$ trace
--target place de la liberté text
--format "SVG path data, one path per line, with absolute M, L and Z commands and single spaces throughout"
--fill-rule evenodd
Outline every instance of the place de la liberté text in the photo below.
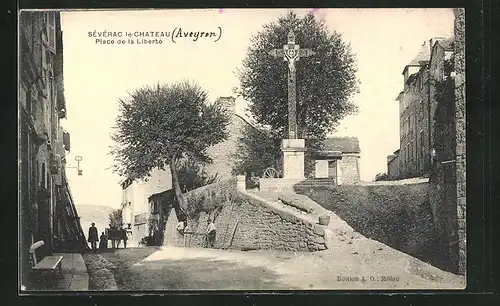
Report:
M 222 31 L 221 27 L 217 27 L 218 33 L 215 31 L 185 31 L 179 27 L 170 32 L 158 31 L 88 31 L 88 37 L 95 39 L 95 44 L 161 44 L 165 42 L 165 40 L 169 40 L 175 43 L 180 39 L 190 39 L 195 42 L 201 39 L 208 39 L 217 42 L 222 37 Z

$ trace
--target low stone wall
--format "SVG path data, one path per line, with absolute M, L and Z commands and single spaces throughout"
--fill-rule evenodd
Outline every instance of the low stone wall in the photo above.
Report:
M 293 186 L 303 180 L 297 179 L 293 179 L 273 178 L 260 178 L 259 181 L 259 190 L 264 191 L 281 191 L 286 190 L 288 189 L 293 190 Z
M 215 247 L 225 249 L 270 249 L 288 251 L 316 251 L 326 249 L 324 234 L 326 228 L 318 224 L 306 214 L 284 208 L 277 204 L 244 191 L 236 191 L 235 184 L 230 188 L 226 185 L 213 184 L 203 190 L 203 192 L 219 192 L 227 195 L 226 200 L 218 213 L 213 213 L 209 215 L 202 211 L 197 219 L 189 219 L 184 235 L 179 234 L 175 227 L 177 223 L 177 217 L 174 210 L 170 214 L 166 225 L 165 241 L 166 245 L 193 247 L 203 247 L 208 218 L 214 218 L 217 230 Z

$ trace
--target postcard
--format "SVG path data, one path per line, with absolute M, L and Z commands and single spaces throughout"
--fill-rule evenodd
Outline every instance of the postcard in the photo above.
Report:
M 220 9 L 23 10 L 19 12 L 19 289 L 21 294 L 52 292 L 128 292 L 220 290 L 253 291 L 304 290 L 457 290 L 466 288 L 466 268 L 465 11 L 457 8 L 399 9 Z

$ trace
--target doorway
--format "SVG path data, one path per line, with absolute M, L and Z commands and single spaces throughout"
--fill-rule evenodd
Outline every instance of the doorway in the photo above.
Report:
M 328 161 L 328 178 L 332 180 L 336 186 L 337 184 L 337 161 L 335 160 L 333 161 Z

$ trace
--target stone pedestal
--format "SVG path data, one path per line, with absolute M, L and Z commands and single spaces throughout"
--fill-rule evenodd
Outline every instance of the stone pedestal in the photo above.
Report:
M 283 159 L 283 179 L 305 179 L 304 172 L 304 165 L 305 143 L 305 139 L 283 139 L 282 143 Z
M 246 176 L 244 175 L 238 175 L 237 178 L 237 190 L 241 191 L 245 191 L 246 189 Z

